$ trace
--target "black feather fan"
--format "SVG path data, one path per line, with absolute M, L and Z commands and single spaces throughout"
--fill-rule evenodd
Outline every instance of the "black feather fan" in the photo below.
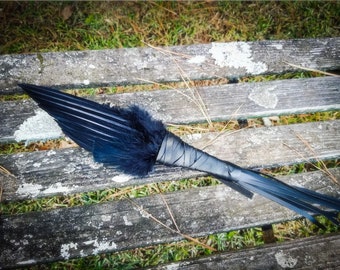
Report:
M 23 84 L 19 84 L 38 104 L 41 108 L 48 112 L 57 122 L 65 134 L 73 140 L 80 146 L 88 151 L 93 152 L 94 161 L 113 165 L 119 170 L 128 174 L 143 176 L 147 175 L 152 169 L 156 161 L 157 154 L 166 132 L 165 128 L 161 121 L 156 121 L 144 110 L 136 106 L 127 108 L 111 107 L 108 105 L 101 105 L 95 102 L 68 94 L 52 88 Z
M 338 225 L 337 215 L 340 210 L 340 200 L 335 198 L 302 188 L 290 186 L 270 176 L 264 175 L 258 172 L 247 170 L 229 162 L 220 160 L 200 150 L 194 148 L 184 142 L 178 137 L 167 131 L 161 122 L 153 119 L 147 112 L 136 106 L 125 108 L 114 108 L 56 90 L 51 88 L 26 84 L 19 84 L 37 103 L 40 107 L 46 111 L 58 122 L 64 133 L 85 149 L 93 153 L 95 161 L 112 165 L 122 172 L 133 175 L 144 176 L 150 172 L 156 162 L 171 166 L 179 166 L 204 171 L 216 177 L 222 182 L 250 198 L 254 192 L 274 201 L 304 216 L 313 222 L 321 226 L 312 215 L 319 214 L 324 215 L 334 223 Z

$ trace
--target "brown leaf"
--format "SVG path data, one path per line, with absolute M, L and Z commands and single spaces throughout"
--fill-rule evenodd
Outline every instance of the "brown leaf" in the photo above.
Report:
M 72 10 L 72 6 L 68 5 L 69 6 L 65 6 L 62 11 L 61 14 L 63 18 L 63 20 L 65 20 L 69 19 L 72 15 L 73 11 Z

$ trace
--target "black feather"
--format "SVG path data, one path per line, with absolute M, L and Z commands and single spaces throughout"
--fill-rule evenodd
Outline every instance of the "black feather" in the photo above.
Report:
M 304 216 L 320 226 L 312 215 L 319 214 L 323 215 L 338 225 L 337 214 L 340 210 L 340 200 L 335 198 L 302 188 L 290 186 L 272 177 L 242 168 L 229 162 L 220 160 L 183 142 L 180 138 L 168 132 L 160 121 L 156 121 L 145 111 L 136 106 L 132 106 L 128 108 L 113 108 L 82 98 L 67 94 L 51 88 L 25 84 L 19 84 L 36 102 L 41 108 L 45 110 L 58 122 L 64 133 L 85 149 L 93 153 L 95 161 L 113 165 L 123 172 L 129 174 L 143 176 L 151 171 L 156 161 L 171 166 L 180 166 L 206 172 L 217 177 L 222 182 L 249 197 L 255 192 L 284 206 Z
M 65 134 L 73 140 L 80 146 L 93 153 L 95 161 L 113 165 L 122 172 L 133 175 L 144 176 L 150 172 L 155 164 L 158 151 L 166 132 L 164 125 L 159 121 L 154 120 L 147 112 L 136 106 L 125 108 L 110 107 L 107 105 L 101 105 L 95 102 L 68 94 L 48 87 L 44 87 L 26 84 L 20 84 L 18 85 L 37 102 L 39 106 L 47 112 L 55 119 L 62 129 Z

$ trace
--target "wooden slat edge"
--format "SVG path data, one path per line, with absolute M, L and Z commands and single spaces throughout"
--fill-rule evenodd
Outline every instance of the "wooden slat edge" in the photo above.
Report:
M 12 173 L 15 177 L 0 175 L 0 179 L 3 186 L 3 200 L 8 201 L 57 195 L 68 194 L 90 191 L 112 187 L 119 187 L 194 177 L 203 175 L 203 173 L 179 168 L 157 165 L 154 172 L 143 178 L 135 178 L 121 174 L 112 168 L 105 167 L 101 164 L 93 162 L 92 156 L 84 150 L 73 148 L 69 149 L 34 152 L 0 156 L 0 164 Z M 232 134 L 225 133 L 221 134 L 216 133 L 198 134 L 185 138 L 187 142 L 213 155 L 245 167 L 255 168 L 279 166 L 322 159 L 338 158 L 340 154 L 340 120 L 320 122 L 263 128 L 244 129 Z M 309 146 L 313 149 L 317 156 L 310 150 Z M 301 141 L 300 136 L 306 142 Z
M 325 77 L 321 78 L 282 80 L 266 82 L 231 84 L 218 86 L 204 87 L 197 89 L 207 111 L 208 117 L 214 121 L 221 121 L 238 118 L 247 118 L 286 114 L 303 113 L 340 109 L 340 77 Z M 100 103 L 109 103 L 115 106 L 125 107 L 131 105 L 139 105 L 151 113 L 154 117 L 167 123 L 188 123 L 203 122 L 207 119 L 202 113 L 199 107 L 184 96 L 193 96 L 189 90 L 175 90 L 143 92 L 98 96 L 93 99 Z M 62 136 L 59 128 L 47 114 L 42 114 L 35 103 L 29 99 L 24 101 L 6 102 L 1 103 L 1 113 L 4 117 L 0 121 L 0 142 L 20 140 L 32 141 L 55 138 Z M 42 126 L 42 122 L 47 124 Z
M 109 50 L 61 52 L 12 55 L 0 55 L 0 68 L 3 73 L 0 79 L 0 93 L 19 91 L 16 83 L 30 83 L 63 87 L 85 87 L 143 83 L 141 79 L 160 82 L 169 81 L 182 81 L 182 72 L 192 80 L 222 77 L 237 77 L 247 75 L 255 75 L 267 73 L 280 73 L 286 71 L 299 70 L 286 63 L 304 66 L 308 62 L 308 68 L 321 69 L 335 69 L 339 67 L 340 53 L 338 49 L 340 45 L 340 38 L 325 38 L 323 39 L 311 39 L 221 43 L 199 44 L 184 46 L 167 47 L 156 49 L 147 47 Z M 178 65 L 174 64 L 174 59 Z
M 301 239 L 281 243 L 277 243 L 256 248 L 252 248 L 234 252 L 227 252 L 195 260 L 185 261 L 149 268 L 151 270 L 199 270 L 238 269 L 285 269 L 289 268 L 298 269 L 339 269 L 340 265 L 340 234 L 334 235 L 326 235 Z
M 0 242 L 1 253 L 0 262 L 3 267 L 28 265 L 37 263 L 81 257 L 102 253 L 111 252 L 175 241 L 182 239 L 178 234 L 171 232 L 150 218 L 150 214 L 172 228 L 174 225 L 170 215 L 167 210 L 167 204 L 170 209 L 181 232 L 196 237 L 224 231 L 264 225 L 291 219 L 298 216 L 288 210 L 257 195 L 250 200 L 223 185 L 208 187 L 198 188 L 177 192 L 134 199 L 134 204 L 127 200 L 116 201 L 80 207 L 58 209 L 44 212 L 35 212 L 18 215 L 0 217 L 0 233 L 4 240 Z M 306 187 L 333 196 L 339 197 L 339 190 L 321 171 L 282 177 L 287 183 Z M 338 177 L 340 176 L 340 169 L 332 169 L 332 173 Z

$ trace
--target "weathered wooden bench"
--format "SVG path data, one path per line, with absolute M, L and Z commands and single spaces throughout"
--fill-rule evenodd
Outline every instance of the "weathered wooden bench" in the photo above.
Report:
M 1 215 L 0 220 L 0 268 L 13 268 L 104 253 L 109 253 L 183 240 L 183 236 L 162 226 L 152 219 L 151 215 L 176 231 L 174 220 L 182 234 L 198 237 L 221 232 L 268 225 L 297 218 L 296 214 L 257 195 L 251 201 L 222 184 L 127 200 L 120 200 L 83 206 L 12 215 Z M 140 48 L 0 56 L 0 94 L 22 93 L 16 84 L 23 82 L 62 88 L 76 88 L 140 84 L 149 82 L 162 83 L 186 80 L 206 80 L 294 72 L 299 71 L 301 66 L 311 69 L 336 72 L 340 67 L 340 38 L 321 39 L 219 43 L 161 48 Z M 193 89 L 173 89 L 127 93 L 89 97 L 99 102 L 109 102 L 113 105 L 126 106 L 130 104 L 138 104 L 150 111 L 153 116 L 167 123 L 178 124 L 202 123 L 208 120 L 221 121 L 336 110 L 340 110 L 340 78 L 335 76 L 277 80 L 204 86 Z M 0 164 L 13 175 L 0 174 L 2 202 L 13 202 L 58 195 L 65 195 L 99 190 L 198 177 L 205 174 L 185 169 L 157 165 L 154 172 L 144 178 L 133 178 L 93 162 L 91 155 L 78 147 L 64 149 L 0 155 Z M 248 168 L 267 168 L 321 160 L 337 159 L 340 155 L 340 121 L 329 121 L 242 129 L 235 133 L 207 132 L 184 137 L 186 141 L 216 156 Z M 340 234 L 336 233 L 262 246 L 234 252 L 215 253 L 207 257 L 156 267 L 156 269 L 240 269 L 323 268 L 334 269 L 340 266 Z M 0 140 L 2 144 L 20 140 L 45 139 L 62 136 L 31 99 L 3 101 L 0 108 Z M 340 197 L 340 189 L 321 170 L 279 177 L 283 181 Z M 334 167 L 330 172 L 339 180 L 340 170 Z M 310 145 L 309 149 L 301 138 Z

